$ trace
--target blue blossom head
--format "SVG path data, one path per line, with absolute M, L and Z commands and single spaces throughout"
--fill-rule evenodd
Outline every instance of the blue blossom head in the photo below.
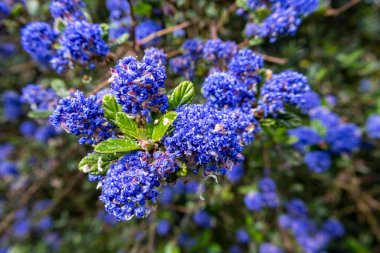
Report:
M 170 231 L 171 226 L 169 221 L 165 219 L 161 219 L 163 220 L 159 220 L 156 225 L 156 231 L 158 235 L 163 236 L 167 235 Z
M 130 8 L 129 4 L 127 0 L 107 0 L 106 2 L 106 6 L 110 13 L 110 19 L 113 20 L 118 20 L 122 18 L 124 16 L 130 14 Z
M 342 237 L 345 233 L 345 231 L 344 227 L 340 221 L 334 218 L 332 218 L 323 223 L 322 230 L 328 234 L 333 238 L 337 238 Z
M 313 151 L 306 153 L 304 160 L 309 170 L 310 170 L 316 173 L 321 173 L 326 171 L 329 170 L 332 164 L 331 158 L 329 154 L 327 152 L 323 151 Z
M 311 90 L 303 95 L 304 103 L 300 105 L 301 111 L 306 114 L 309 113 L 310 110 L 317 107 L 321 106 L 321 100 L 319 95 L 315 92 Z
M 152 47 L 153 48 L 146 49 L 144 52 L 145 54 L 143 58 L 143 62 L 149 65 L 156 67 L 165 67 L 166 63 L 166 55 L 163 50 L 162 50 Z
M 261 243 L 259 249 L 259 253 L 284 253 L 284 251 L 282 249 L 275 245 L 270 243 Z
M 229 63 L 228 66 L 229 71 L 234 75 L 242 82 L 246 85 L 246 89 L 253 93 L 257 93 L 257 86 L 261 79 L 259 75 L 259 71 L 263 68 L 264 64 L 264 60 L 262 56 L 255 53 L 249 49 L 241 49 L 235 54 Z
M 309 115 L 312 120 L 317 120 L 319 121 L 328 129 L 335 127 L 340 124 L 340 120 L 339 116 L 332 112 L 328 109 L 323 107 L 317 107 L 315 108 L 314 108 L 309 111 Z
M 289 214 L 294 217 L 298 217 L 307 216 L 308 212 L 308 210 L 305 204 L 302 200 L 295 198 L 293 198 L 285 204 L 285 207 L 288 213 Z
M 380 139 L 380 115 L 378 114 L 373 114 L 368 117 L 365 127 L 365 129 L 370 139 Z
M 212 63 L 217 63 L 218 59 L 223 61 L 228 62 L 236 52 L 237 50 L 237 45 L 233 42 L 229 41 L 223 42 L 222 40 L 218 39 L 210 39 L 212 40 L 207 40 L 204 44 L 202 52 L 203 54 L 203 58 L 207 61 L 211 62 Z
M 86 6 L 84 2 L 81 0 L 52 0 L 50 3 L 50 12 L 54 19 L 55 18 L 61 18 L 64 20 L 70 21 L 71 22 L 77 20 L 84 20 L 87 18 L 82 10 L 82 8 Z
M 195 73 L 195 68 L 194 66 L 192 57 L 189 55 L 182 55 L 173 58 L 169 60 L 169 62 L 170 70 L 175 74 L 180 75 L 184 75 L 186 78 L 191 79 L 194 77 Z
M 21 99 L 20 100 L 20 95 L 16 92 L 14 91 L 8 90 L 2 95 L 3 109 L 3 115 L 6 120 L 13 121 L 17 120 L 23 113 Z
M 102 187 L 102 193 L 99 199 L 104 202 L 106 211 L 115 216 L 117 220 L 128 220 L 135 216 L 138 218 L 146 217 L 152 210 L 152 204 L 155 203 L 158 196 L 158 192 L 156 188 L 160 185 L 160 177 L 154 167 L 155 166 L 150 166 L 150 154 L 142 151 L 135 151 L 125 155 L 110 167 L 105 178 L 101 181 Z
M 19 129 L 21 134 L 26 137 L 33 137 L 35 134 L 38 128 L 38 126 L 35 122 L 31 121 L 25 121 L 20 125 Z
M 210 104 L 211 105 L 217 108 L 235 108 L 240 107 L 244 104 L 254 101 L 254 92 L 241 82 L 233 75 L 227 72 L 214 72 L 207 77 L 202 85 L 202 92 Z
M 190 168 L 197 168 L 204 167 L 206 171 L 213 171 L 222 173 L 231 169 L 237 163 L 243 159 L 241 152 L 242 147 L 234 130 L 229 123 L 228 115 L 207 105 L 194 104 L 192 105 L 186 105 L 178 108 L 178 116 L 173 125 L 174 129 L 170 136 L 167 136 L 163 142 L 168 151 L 184 158 Z
M 193 221 L 199 226 L 205 228 L 211 228 L 211 218 L 210 214 L 206 211 L 205 210 L 201 210 L 197 212 L 193 215 Z
M 250 236 L 246 230 L 241 228 L 236 231 L 236 237 L 239 242 L 243 244 L 248 244 L 250 241 Z
M 182 48 L 182 49 L 185 55 L 189 56 L 192 60 L 196 60 L 200 58 L 202 54 L 204 44 L 202 40 L 198 39 L 188 39 L 183 43 Z
M 152 113 L 157 113 L 166 111 L 168 104 L 168 99 L 165 93 L 164 83 L 166 79 L 166 75 L 164 67 L 155 65 L 155 61 L 149 60 L 147 56 L 142 63 L 133 57 L 126 57 L 126 58 L 119 60 L 116 65 L 112 70 L 112 79 L 111 88 L 114 92 L 117 102 L 121 105 L 124 112 L 134 115 L 141 115 L 149 118 Z
M 360 129 L 357 125 L 350 123 L 346 124 L 342 124 L 336 127 L 328 129 L 326 136 L 326 140 L 330 146 L 330 149 L 335 153 L 350 153 L 354 151 L 354 150 L 358 148 L 361 142 L 361 133 Z
M 229 171 L 227 171 L 226 176 L 228 180 L 232 183 L 236 183 L 239 182 L 244 174 L 244 168 L 243 164 L 237 164 Z
M 33 84 L 29 84 L 23 88 L 22 89 L 22 93 L 21 100 L 22 102 L 30 104 L 32 110 L 40 111 L 49 110 L 53 109 L 53 108 L 57 103 L 59 98 L 58 96 L 53 89 L 49 88 L 45 88 L 40 85 Z
M 268 177 L 263 177 L 265 178 L 261 178 L 258 183 L 259 190 L 264 193 L 275 192 L 276 190 L 276 184 L 272 179 Z
M 153 20 L 148 19 L 141 22 L 136 26 L 135 31 L 135 35 L 137 40 L 141 40 L 155 32 L 156 32 L 162 29 L 162 27 L 160 24 Z M 153 46 L 160 42 L 162 38 L 158 37 L 154 39 L 142 45 L 142 46 L 146 47 Z
M 301 152 L 302 152 L 306 151 L 307 147 L 319 144 L 323 140 L 321 136 L 313 129 L 309 127 L 297 127 L 299 128 L 292 129 L 288 131 L 288 134 L 297 138 L 296 142 L 292 144 L 295 149 Z
M 57 41 L 58 34 L 53 30 L 49 24 L 42 22 L 30 22 L 25 27 L 21 29 L 21 44 L 25 51 L 30 54 L 33 58 L 35 60 L 46 67 L 49 66 L 50 60 L 54 57 L 55 53 L 54 45 Z
M 301 107 L 305 102 L 304 95 L 311 90 L 306 77 L 296 72 L 287 70 L 279 74 L 274 74 L 271 79 L 267 81 L 260 91 L 259 108 L 263 110 L 265 116 L 269 114 L 276 115 L 277 113 L 281 113 L 285 111 L 284 103 L 288 104 L 295 107 Z
M 95 144 L 113 136 L 114 132 L 113 127 L 104 117 L 104 113 L 101 105 L 101 101 L 98 100 L 96 96 L 91 96 L 86 98 L 83 92 L 77 91 L 70 96 L 60 99 L 59 102 L 50 118 L 50 123 L 56 127 L 60 127 L 77 136 L 84 135 L 84 136 L 80 138 L 79 143 L 84 144 Z
M 264 206 L 264 202 L 261 194 L 257 192 L 249 192 L 244 198 L 244 203 L 248 210 L 253 211 L 260 211 Z
M 11 161 L 4 160 L 0 160 L 0 177 L 1 179 L 13 177 L 15 176 L 19 173 L 18 166 L 15 162 Z
M 102 31 L 101 27 L 97 24 L 91 24 L 86 21 L 77 21 L 68 23 L 62 36 L 60 39 L 61 48 L 60 49 L 60 53 L 56 55 L 56 58 L 52 59 L 53 63 L 62 61 L 70 63 L 70 61 L 77 63 L 82 66 L 93 68 L 95 67 L 93 59 L 97 57 L 100 58 L 104 58 L 109 52 L 109 47 L 106 42 L 102 38 Z M 59 74 L 61 69 L 54 68 Z M 62 68 L 62 64 L 56 64 L 61 68 Z

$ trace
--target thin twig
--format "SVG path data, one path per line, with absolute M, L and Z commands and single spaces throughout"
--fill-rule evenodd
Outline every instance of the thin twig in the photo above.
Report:
M 137 54 L 139 50 L 139 46 L 137 42 L 136 35 L 136 19 L 133 7 L 132 1 L 130 0 L 128 0 L 128 3 L 130 7 L 130 12 L 132 21 L 131 34 L 131 39 L 133 43 L 133 49 L 135 52 Z
M 151 34 L 148 36 L 147 36 L 141 40 L 137 41 L 137 44 L 140 45 L 144 44 L 153 40 L 156 38 L 172 33 L 178 30 L 183 29 L 191 25 L 192 23 L 191 21 L 187 21 L 180 24 L 170 27 L 161 30 Z
M 99 91 L 104 88 L 109 84 L 109 80 L 107 79 L 103 81 L 97 85 L 95 87 L 89 94 L 92 95 L 96 94 Z
M 237 5 L 235 1 L 233 4 L 229 6 L 229 7 L 222 15 L 219 21 L 217 26 L 219 30 L 220 29 L 221 29 L 226 21 L 227 21 L 231 13 L 235 11 L 237 9 Z
M 337 16 L 341 14 L 357 4 L 361 2 L 361 0 L 351 0 L 342 6 L 336 9 L 332 8 L 327 9 L 326 14 L 324 15 L 329 16 Z

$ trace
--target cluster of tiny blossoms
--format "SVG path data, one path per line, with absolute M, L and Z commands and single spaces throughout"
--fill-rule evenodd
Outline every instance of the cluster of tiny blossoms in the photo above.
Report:
M 297 139 L 293 145 L 299 152 L 305 153 L 305 162 L 310 170 L 317 173 L 321 173 L 331 168 L 332 162 L 331 156 L 335 155 L 351 153 L 358 148 L 361 142 L 361 132 L 359 127 L 352 123 L 342 123 L 338 115 L 337 115 L 326 108 L 318 106 L 309 111 L 309 115 L 312 122 L 314 122 L 311 127 L 301 127 L 289 130 L 289 135 L 293 136 Z
M 255 192 L 255 191 L 250 192 L 245 196 L 244 201 L 247 208 L 252 211 L 259 211 L 263 209 L 265 207 L 272 208 L 270 209 L 276 208 L 279 204 L 279 200 L 278 196 L 276 192 L 276 185 L 274 181 L 270 178 L 269 177 L 265 177 L 265 178 L 260 179 L 258 183 L 259 192 Z
M 247 37 L 269 38 L 270 42 L 274 42 L 279 36 L 288 35 L 294 35 L 302 21 L 303 17 L 308 15 L 313 12 L 318 8 L 318 0 L 303 0 L 299 1 L 295 0 L 275 0 L 271 1 L 253 0 L 248 0 L 246 6 L 249 10 L 258 11 L 261 9 L 270 9 L 270 14 L 260 22 L 253 22 L 246 24 L 245 33 Z M 269 1 L 272 5 L 267 5 Z
M 83 67 L 90 68 L 94 68 L 96 60 L 104 58 L 109 52 L 109 48 L 106 42 L 102 39 L 103 32 L 98 24 L 92 24 L 88 22 L 85 15 L 81 9 L 86 5 L 80 0 L 67 0 L 63 1 L 52 1 L 50 5 L 50 11 L 58 27 L 52 28 L 49 23 L 41 22 L 32 22 L 26 25 L 21 31 L 21 43 L 25 51 L 29 53 L 33 58 L 44 66 L 54 69 L 58 74 L 62 74 L 75 67 L 77 64 Z

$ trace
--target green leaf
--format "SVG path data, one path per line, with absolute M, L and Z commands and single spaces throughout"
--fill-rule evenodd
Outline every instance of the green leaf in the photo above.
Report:
M 104 174 L 106 173 L 109 166 L 116 160 L 120 157 L 120 155 L 110 154 L 89 153 L 80 162 L 78 166 L 79 170 L 80 170 L 85 173 L 96 174 Z
M 103 98 L 102 106 L 104 111 L 104 114 L 107 120 L 111 122 L 112 124 L 116 125 L 116 113 L 121 112 L 122 110 L 120 105 L 118 103 L 117 105 L 116 99 L 113 95 L 109 94 L 106 94 Z
M 133 140 L 128 138 L 122 139 L 118 139 L 112 138 L 104 141 L 96 145 L 94 151 L 99 153 L 108 154 L 119 152 L 126 152 L 140 149 L 140 146 Z
M 275 120 L 271 118 L 264 118 L 266 119 L 262 119 L 260 120 L 261 126 L 268 127 L 270 127 L 276 124 Z
M 134 120 L 130 118 L 123 112 L 117 112 L 116 115 L 116 125 L 119 127 L 123 134 L 124 134 L 129 137 L 131 137 L 135 139 L 138 139 L 139 135 L 138 134 L 138 125 Z
M 296 114 L 287 112 L 288 113 L 285 113 L 278 115 L 278 117 L 273 120 L 275 120 L 275 124 L 274 127 L 280 127 L 289 129 L 294 128 L 300 127 L 302 124 L 302 119 L 297 115 Z
M 51 86 L 57 94 L 58 96 L 62 97 L 66 97 L 70 95 L 70 94 L 67 89 L 63 80 L 59 79 L 55 79 L 51 81 Z
M 150 16 L 152 10 L 152 6 L 150 4 L 140 1 L 133 5 L 134 12 L 139 16 L 143 16 L 142 17 L 146 16 Z
M 311 128 L 313 128 L 319 135 L 324 136 L 326 135 L 327 130 L 324 125 L 323 125 L 321 121 L 317 120 L 312 120 L 310 124 L 311 124 Z
M 187 167 L 185 163 L 186 162 L 182 162 L 182 164 L 180 168 L 176 173 L 177 176 L 181 177 L 185 177 L 187 174 Z
M 102 31 L 102 32 L 101 36 L 103 40 L 108 41 L 109 29 L 109 25 L 106 23 L 102 23 L 99 25 Z
M 160 118 L 158 121 L 157 125 L 154 126 L 152 134 L 152 140 L 159 141 L 162 139 L 168 129 L 177 117 L 178 116 L 176 112 L 172 111 L 171 111 L 160 117 Z
M 52 113 L 52 111 L 46 110 L 42 111 L 32 111 L 28 112 L 28 117 L 36 119 L 47 119 Z
M 192 82 L 188 81 L 183 81 L 175 88 L 173 92 L 169 97 L 169 104 L 172 109 L 177 108 L 178 106 L 191 103 L 191 102 L 194 97 L 194 86 Z
M 60 18 L 57 18 L 56 20 L 55 18 L 54 25 L 55 30 L 59 30 L 57 31 L 62 32 L 65 30 L 66 26 L 65 22 L 62 22 L 64 21 Z

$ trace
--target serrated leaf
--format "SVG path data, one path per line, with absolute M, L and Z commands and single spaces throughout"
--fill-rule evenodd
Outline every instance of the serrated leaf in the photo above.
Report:
M 78 165 L 79 170 L 83 171 L 84 173 L 97 174 L 104 174 L 108 171 L 107 170 L 112 163 L 113 161 L 117 160 L 120 156 L 121 155 L 109 154 L 90 153 L 83 158 Z
M 175 88 L 173 92 L 169 97 L 169 104 L 171 109 L 177 108 L 178 106 L 191 103 L 191 102 L 194 97 L 194 86 L 192 82 L 188 81 L 183 81 Z
M 140 149 L 140 146 L 133 140 L 128 138 L 120 139 L 111 138 L 104 141 L 96 145 L 94 151 L 99 153 L 106 154 L 121 152 L 125 153 L 126 152 Z
M 281 127 L 289 129 L 294 128 L 296 128 L 302 126 L 302 119 L 297 115 L 293 113 L 285 113 L 278 115 L 278 117 L 274 119 L 276 124 L 273 126 L 277 127 Z
M 52 111 L 46 110 L 42 111 L 32 111 L 28 112 L 28 117 L 36 119 L 47 119 L 52 113 Z
M 157 125 L 154 126 L 152 134 L 152 140 L 159 141 L 162 139 L 168 129 L 172 124 L 177 117 L 178 116 L 176 112 L 172 111 L 171 111 L 160 117 L 159 121 L 158 121 Z
M 116 99 L 113 95 L 109 94 L 105 94 L 103 98 L 102 107 L 104 111 L 104 114 L 107 120 L 113 124 L 116 125 L 116 113 L 121 112 L 122 110 L 120 105 L 118 103 L 117 105 Z
M 116 118 L 116 125 L 119 127 L 123 134 L 127 135 L 126 136 L 138 139 L 138 135 L 137 131 L 138 129 L 138 125 L 134 120 L 130 118 L 123 112 L 117 112 L 116 115 L 115 120 Z

